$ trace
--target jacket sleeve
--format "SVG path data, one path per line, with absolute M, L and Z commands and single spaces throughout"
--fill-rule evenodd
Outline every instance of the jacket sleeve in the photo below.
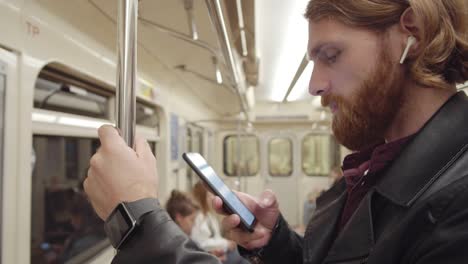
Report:
M 273 264 L 278 263 L 284 263 L 299 264 L 303 263 L 302 249 L 303 247 L 303 238 L 297 234 L 297 233 L 290 229 L 285 219 L 280 215 L 278 222 L 274 229 L 270 242 L 264 247 L 259 250 L 254 251 L 250 251 L 240 247 L 239 250 L 242 256 L 254 260 L 254 263 L 260 260 L 264 263 L 269 263 Z
M 156 210 L 144 216 L 135 233 L 118 252 L 112 262 L 117 264 L 124 263 L 153 263 L 164 264 L 168 263 L 181 264 L 189 263 L 202 264 L 218 264 L 220 263 L 216 257 L 202 251 L 194 242 L 189 239 L 171 219 L 165 210 L 158 208 Z

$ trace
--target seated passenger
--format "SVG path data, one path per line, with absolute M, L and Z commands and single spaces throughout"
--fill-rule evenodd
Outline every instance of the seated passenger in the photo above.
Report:
M 192 229 L 191 238 L 203 249 L 209 252 L 216 252 L 217 257 L 219 253 L 225 254 L 225 261 L 222 257 L 220 259 L 224 260 L 223 263 L 249 263 L 239 255 L 237 251 L 237 245 L 233 242 L 222 237 L 220 225 L 216 216 L 213 212 L 210 206 L 213 196 L 204 186 L 202 182 L 199 182 L 194 186 L 193 193 L 195 199 L 200 206 L 201 210 L 196 217 L 194 225 Z
M 166 205 L 166 209 L 168 213 L 173 220 L 182 230 L 185 233 L 189 236 L 191 235 L 191 231 L 198 211 L 199 211 L 199 207 L 185 194 L 177 190 L 173 190 L 169 199 Z
M 105 234 L 102 228 L 102 222 L 94 212 L 85 195 L 81 193 L 77 193 L 73 198 L 71 205 L 70 212 L 71 219 L 70 220 L 74 230 L 70 237 L 68 237 L 65 243 L 63 253 L 58 257 L 58 262 L 61 263 L 66 261 L 91 248 L 99 242 L 105 239 Z

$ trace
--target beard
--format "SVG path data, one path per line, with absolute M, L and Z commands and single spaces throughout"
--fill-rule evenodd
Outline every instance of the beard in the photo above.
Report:
M 384 45 L 378 59 L 375 69 L 350 98 L 345 98 L 331 94 L 322 96 L 322 105 L 327 106 L 332 102 L 337 105 L 337 110 L 333 116 L 332 129 L 337 141 L 349 149 L 354 151 L 358 151 L 375 144 L 384 140 L 385 133 L 392 123 L 401 106 L 404 92 L 404 83 L 405 75 L 396 62 L 392 62 L 388 50 Z

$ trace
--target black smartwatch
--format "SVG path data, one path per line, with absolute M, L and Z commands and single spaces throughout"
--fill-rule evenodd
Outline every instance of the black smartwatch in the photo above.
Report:
M 104 226 L 105 232 L 111 243 L 114 248 L 119 249 L 124 244 L 139 225 L 143 216 L 157 209 L 159 205 L 158 199 L 152 198 L 147 198 L 131 202 L 123 202 L 117 205 L 117 206 L 106 220 Z

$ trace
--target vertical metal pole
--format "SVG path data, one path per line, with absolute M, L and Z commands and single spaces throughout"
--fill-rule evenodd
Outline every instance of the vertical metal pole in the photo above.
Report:
M 134 144 L 135 124 L 136 86 L 137 58 L 137 26 L 138 0 L 118 0 L 117 45 L 118 53 L 117 68 L 116 111 L 116 117 L 117 127 L 121 130 L 121 135 L 127 144 L 132 148 Z

